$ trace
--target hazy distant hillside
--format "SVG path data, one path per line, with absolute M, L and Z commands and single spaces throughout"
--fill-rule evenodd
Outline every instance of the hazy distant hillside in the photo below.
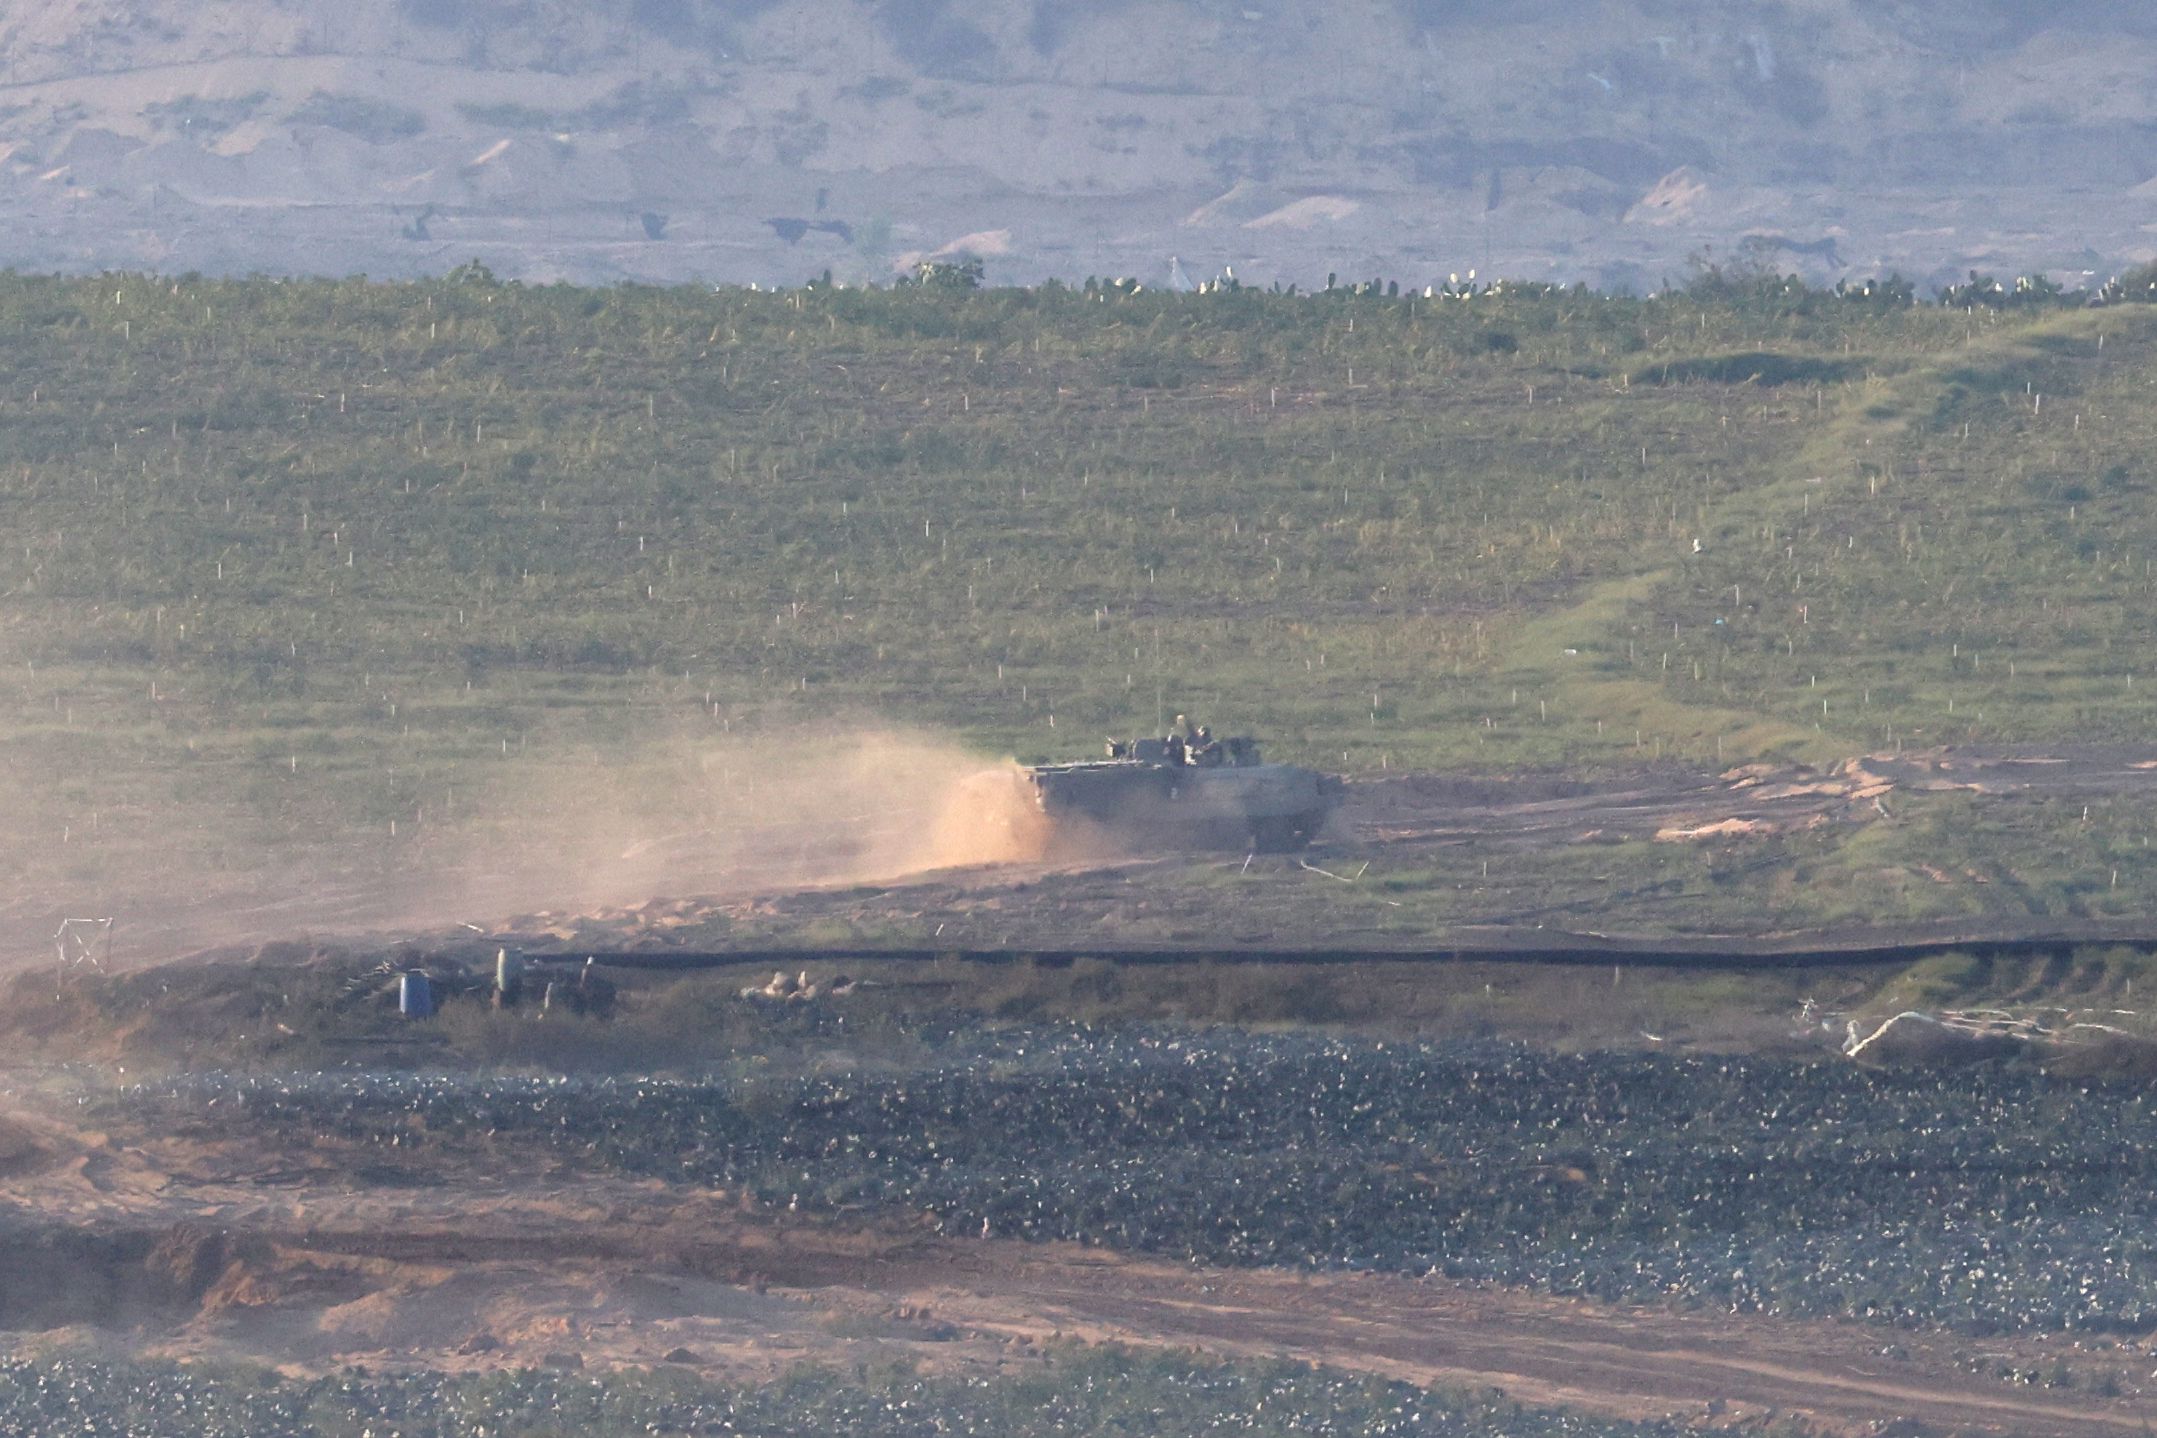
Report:
M 1751 234 L 1815 277 L 1896 267 L 1923 277 L 1975 267 L 2080 273 L 2147 258 L 2157 152 L 2157 8 L 2127 0 L 2069 0 L 2046 9 L 2000 0 L 1600 0 L 426 0 L 206 0 L 0 4 L 0 201 L 8 221 L 4 260 L 20 267 L 420 271 L 472 257 L 525 276 L 798 280 L 827 268 L 866 278 L 947 246 L 983 255 L 997 279 L 1116 271 L 1165 281 L 1173 254 L 1194 277 L 1233 263 L 1244 275 L 1312 280 L 1329 270 L 1421 280 L 1466 268 L 1651 285 L 1705 246 L 1725 251 Z

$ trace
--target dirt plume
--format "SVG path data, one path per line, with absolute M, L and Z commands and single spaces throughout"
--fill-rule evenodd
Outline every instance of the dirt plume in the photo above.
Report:
M 439 903 L 483 913 L 526 907 L 604 907 L 640 902 L 656 895 L 712 895 L 888 880 L 933 869 L 1036 859 L 1046 849 L 1047 831 L 1018 768 L 919 732 L 858 729 L 745 740 L 675 742 L 649 746 L 630 756 L 565 755 L 500 794 L 465 855 L 446 854 Z
M 25 883 L 13 903 L 0 906 L 0 960 L 53 962 L 53 932 L 61 913 L 116 915 L 120 968 L 205 949 L 344 936 L 426 933 L 465 924 L 489 928 L 512 914 L 632 907 L 657 897 L 740 897 L 754 892 L 890 880 L 926 870 L 1038 859 L 1047 841 L 1017 766 L 929 733 L 865 724 L 835 724 L 748 737 L 673 733 L 542 739 L 497 767 L 459 769 L 451 812 L 435 807 L 396 826 L 373 821 L 358 797 L 281 842 L 205 802 L 167 805 L 154 822 L 126 826 L 128 845 L 84 850 L 68 872 Z
M 1018 764 L 1009 761 L 970 773 L 951 786 L 937 806 L 934 819 L 909 868 L 916 871 L 994 864 L 1034 862 L 1048 856 L 1053 838 L 1049 821 L 1036 802 L 1030 782 Z

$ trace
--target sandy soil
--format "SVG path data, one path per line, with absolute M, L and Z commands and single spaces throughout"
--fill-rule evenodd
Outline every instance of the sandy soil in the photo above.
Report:
M 31 1347 L 73 1342 L 148 1356 L 250 1358 L 300 1373 L 337 1367 L 686 1366 L 716 1377 L 762 1378 L 806 1359 L 843 1364 L 902 1356 L 935 1370 L 991 1371 L 1030 1364 L 1056 1339 L 1190 1348 L 1227 1356 L 1291 1357 L 1420 1383 L 1498 1387 L 1514 1398 L 1629 1416 L 1676 1415 L 1716 1424 L 1773 1413 L 1842 1435 L 1902 1417 L 1939 1431 L 2048 1438 L 2146 1431 L 2157 1402 L 2013 1387 L 1966 1371 L 1967 1343 L 1855 1325 L 1610 1307 L 1430 1278 L 1206 1269 L 1069 1246 L 951 1238 L 859 1221 L 824 1222 L 743 1204 L 736 1196 L 551 1173 L 396 1168 L 373 1153 L 281 1153 L 163 1138 L 135 1144 L 72 1129 L 31 1103 L 0 1116 L 0 1239 L 14 1278 L 0 1307 L 0 1340 Z M 1986 1340 L 1982 1351 L 2028 1367 L 2063 1356 L 2082 1378 L 2109 1370 L 2132 1396 L 2151 1363 L 2142 1345 L 2088 1350 L 2057 1340 Z

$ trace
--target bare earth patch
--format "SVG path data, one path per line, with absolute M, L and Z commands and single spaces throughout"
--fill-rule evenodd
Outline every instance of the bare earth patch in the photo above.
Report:
M 1606 1306 L 1430 1277 L 1197 1268 L 1069 1245 L 941 1238 L 900 1226 L 818 1221 L 744 1204 L 734 1195 L 572 1176 L 436 1169 L 374 1174 L 329 1150 L 301 1157 L 164 1138 L 129 1146 L 20 1110 L 5 1125 L 60 1162 L 0 1181 L 1 1237 L 14 1273 L 44 1273 L 68 1303 L 13 1303 L 5 1318 L 21 1346 L 83 1343 L 149 1357 L 248 1359 L 298 1373 L 340 1368 L 683 1367 L 730 1379 L 765 1379 L 803 1361 L 843 1364 L 903 1358 L 930 1370 L 988 1372 L 1029 1364 L 1057 1340 L 1195 1349 L 1226 1357 L 1286 1357 L 1423 1384 L 1497 1387 L 1518 1400 L 1630 1417 L 1670 1415 L 1725 1422 L 1777 1413 L 1841 1435 L 1902 1417 L 1945 1431 L 2043 1438 L 2142 1432 L 2149 1411 L 2131 1400 L 2016 1389 L 1964 1368 L 1967 1341 L 1847 1324 Z M 2131 1380 L 2150 1359 L 2135 1346 L 2089 1351 L 2055 1338 L 1985 1342 L 1985 1349 L 2031 1368 L 2071 1352 L 2077 1372 Z

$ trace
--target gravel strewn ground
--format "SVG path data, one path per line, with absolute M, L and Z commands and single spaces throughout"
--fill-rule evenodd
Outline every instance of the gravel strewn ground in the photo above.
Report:
M 1072 1240 L 1222 1263 L 1351 1266 L 1481 1277 L 1618 1300 L 1661 1298 L 1739 1309 L 1951 1326 L 1970 1332 L 2141 1331 L 2157 1320 L 2157 1158 L 2150 1098 L 2137 1089 L 2077 1086 L 2009 1065 L 1881 1075 L 1836 1063 L 1620 1055 L 1554 1056 L 1492 1045 L 1414 1046 L 1242 1033 L 1059 1029 L 927 1033 L 915 1059 L 790 1078 L 744 1072 L 702 1080 L 343 1075 L 197 1076 L 124 1091 L 115 1116 L 216 1131 L 231 1126 L 425 1153 L 544 1150 L 639 1176 L 745 1186 L 767 1201 L 810 1209 L 933 1214 L 948 1231 Z
M 278 1381 L 274 1376 L 219 1373 L 167 1364 L 121 1365 L 71 1358 L 0 1361 L 0 1427 L 11 1433 L 94 1438 L 410 1438 L 643 1438 L 652 1434 L 793 1438 L 1070 1438 L 1137 1433 L 1280 1435 L 1355 1433 L 1381 1438 L 1434 1435 L 1462 1438 L 1657 1438 L 1689 1431 L 1682 1422 L 1635 1423 L 1520 1408 L 1496 1395 L 1450 1395 L 1297 1366 L 1225 1366 L 1099 1351 L 1063 1356 L 1026 1378 L 923 1380 L 900 1374 L 845 1379 L 808 1372 L 760 1389 L 720 1388 L 669 1375 L 611 1375 L 605 1380 L 554 1372 L 511 1372 L 481 1378 L 425 1373 Z

